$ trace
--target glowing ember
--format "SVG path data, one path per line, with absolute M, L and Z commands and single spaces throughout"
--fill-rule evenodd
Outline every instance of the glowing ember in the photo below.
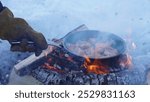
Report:
M 53 71 L 55 71 L 59 73 L 63 73 L 63 70 L 60 70 L 60 69 L 53 66 L 49 65 L 49 63 L 44 63 L 43 67 Z
M 87 70 L 88 72 L 92 72 L 98 74 L 104 74 L 109 73 L 109 70 L 107 69 L 108 67 L 107 66 L 102 64 L 100 61 L 100 60 L 95 59 L 93 62 L 89 59 L 91 58 L 85 57 L 84 67 L 88 69 Z
M 131 68 L 132 66 L 132 57 L 128 54 L 125 55 L 127 56 L 122 57 L 119 61 L 120 66 L 126 68 Z

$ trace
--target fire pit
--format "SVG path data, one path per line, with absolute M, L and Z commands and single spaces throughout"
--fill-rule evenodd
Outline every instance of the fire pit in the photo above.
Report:
M 95 71 L 91 71 L 90 69 L 87 70 L 86 66 L 83 64 L 85 64 L 87 59 L 82 59 L 75 56 L 70 55 L 62 48 L 63 49 L 57 48 L 54 49 L 52 53 L 47 56 L 48 59 L 47 60 L 43 65 L 32 71 L 32 75 L 38 80 L 45 84 L 70 84 L 68 85 L 77 84 L 90 84 L 97 85 L 122 84 L 140 84 L 142 80 L 141 79 L 138 79 L 136 83 L 131 79 L 130 78 L 131 75 L 135 77 L 139 78 L 139 74 L 138 71 L 132 71 L 128 69 L 130 64 L 131 64 L 129 56 L 126 54 L 118 56 L 119 58 L 107 60 L 105 60 L 102 62 L 106 61 L 105 64 L 109 63 L 108 62 L 112 63 L 112 67 L 110 65 L 108 70 L 106 67 L 102 67 L 102 73 L 95 73 Z M 119 63 L 117 64 L 113 63 L 114 62 Z M 113 61 L 113 62 L 110 61 L 114 60 Z
M 103 68 L 101 71 L 103 72 L 101 73 L 93 73 L 96 71 L 92 72 L 89 68 L 87 71 L 87 69 L 84 65 L 84 64 L 86 61 L 86 59 L 78 59 L 78 57 L 75 57 L 71 56 L 66 52 L 62 49 L 58 48 L 56 48 L 52 53 L 47 56 L 48 59 L 47 60 L 43 65 L 32 71 L 32 75 L 38 80 L 39 80 L 45 84 L 121 84 L 117 80 L 117 76 L 120 75 L 122 76 L 123 74 L 123 78 L 127 76 L 124 76 L 125 73 L 128 73 L 128 68 L 120 66 L 120 64 L 119 63 L 117 68 L 116 64 L 108 69 L 104 67 Z M 127 59 L 127 55 L 122 55 L 123 58 L 126 56 Z M 127 82 L 121 83 L 124 84 L 128 84 L 128 82 Z M 116 60 L 118 59 L 113 59 Z M 121 60 L 120 58 L 119 60 Z M 126 59 L 122 59 L 124 60 Z
M 63 39 L 54 39 L 53 41 L 54 45 L 58 45 L 57 46 L 49 45 L 50 50 L 49 52 L 42 55 L 38 58 L 36 60 L 33 64 L 32 60 L 28 65 L 24 66 L 23 65 L 27 64 L 28 61 L 24 61 L 22 64 L 18 65 L 15 66 L 16 71 L 19 75 L 23 75 L 30 74 L 35 78 L 44 84 L 64 85 L 68 84 L 69 85 L 75 85 L 79 84 L 84 85 L 84 84 L 99 85 L 107 85 L 114 84 L 112 85 L 121 84 L 142 84 L 143 80 L 139 77 L 139 73 L 138 71 L 133 69 L 129 69 L 132 64 L 132 62 L 131 58 L 127 52 L 123 51 L 123 53 L 118 52 L 120 53 L 118 55 L 112 56 L 109 58 L 105 58 L 105 57 L 101 59 L 96 58 L 92 58 L 86 55 L 82 55 L 85 57 L 79 56 L 77 56 L 77 55 L 73 53 L 73 54 L 66 50 L 62 43 Z M 84 30 L 87 28 L 83 25 L 72 31 L 73 32 Z M 35 57 L 31 57 L 30 60 L 34 58 Z

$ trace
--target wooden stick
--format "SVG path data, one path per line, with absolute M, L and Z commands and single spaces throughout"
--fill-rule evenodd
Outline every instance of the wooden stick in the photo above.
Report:
M 23 60 L 14 66 L 14 69 L 17 74 L 21 76 L 28 73 L 29 69 L 33 69 L 34 66 L 37 66 L 41 64 L 43 62 L 40 62 L 42 58 L 43 60 L 46 59 L 47 54 L 51 53 L 53 49 L 53 46 L 48 46 L 48 48 L 47 49 L 42 51 L 42 52 L 38 57 L 34 55 L 36 54 L 33 54 L 27 58 Z

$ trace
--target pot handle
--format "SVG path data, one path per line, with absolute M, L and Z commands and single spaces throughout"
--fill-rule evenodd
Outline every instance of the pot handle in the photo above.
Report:
M 52 41 L 49 41 L 48 44 L 54 46 L 61 48 L 63 47 L 59 44 Z

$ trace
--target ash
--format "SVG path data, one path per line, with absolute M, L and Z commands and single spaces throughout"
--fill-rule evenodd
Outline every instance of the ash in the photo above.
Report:
M 100 75 L 92 73 L 85 74 L 83 71 L 71 71 L 67 73 L 61 73 L 61 74 L 54 71 L 48 70 L 49 69 L 45 69 L 38 67 L 40 68 L 38 68 L 32 72 L 33 77 L 34 77 L 41 82 L 46 85 L 139 85 L 144 83 L 143 77 L 139 75 L 143 74 L 141 73 L 137 70 L 136 69 L 132 70 L 126 70 L 119 72 L 106 74 Z

